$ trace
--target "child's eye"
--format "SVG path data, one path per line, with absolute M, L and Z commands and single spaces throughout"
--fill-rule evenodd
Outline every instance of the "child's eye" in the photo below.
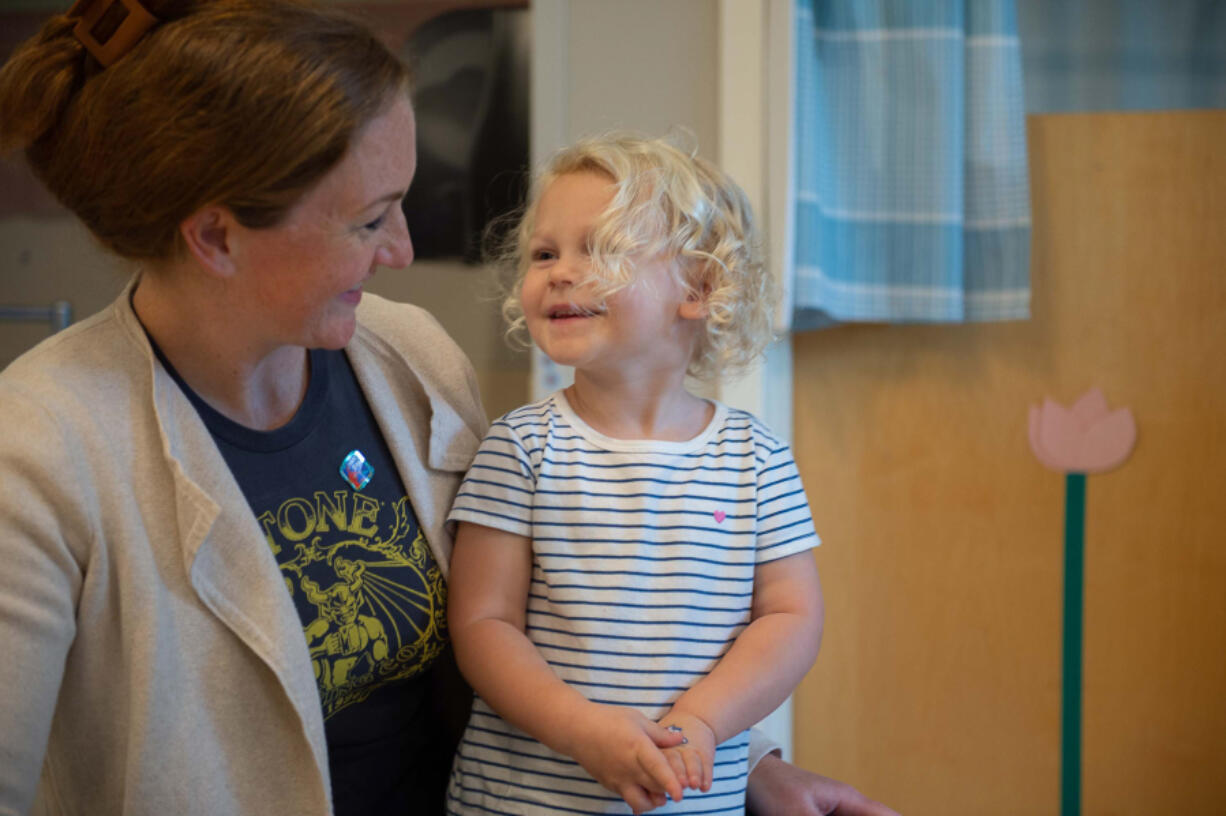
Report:
M 552 260 L 555 256 L 552 250 L 546 249 L 535 249 L 530 254 L 530 259 L 534 262 L 538 262 Z

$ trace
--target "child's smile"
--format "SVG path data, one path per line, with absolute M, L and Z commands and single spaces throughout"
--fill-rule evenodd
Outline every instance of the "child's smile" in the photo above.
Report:
M 607 311 L 604 306 L 596 307 L 584 306 L 568 303 L 551 307 L 547 311 L 548 317 L 552 322 L 563 321 L 578 321 L 589 318 L 601 316 Z
M 693 348 L 693 321 L 683 320 L 677 311 L 685 296 L 670 259 L 649 257 L 636 264 L 633 281 L 602 301 L 591 287 L 591 241 L 614 197 L 615 187 L 607 175 L 585 171 L 565 174 L 553 180 L 541 196 L 534 228 L 529 244 L 530 264 L 522 283 L 521 300 L 528 329 L 540 349 L 557 363 L 581 369 L 643 373 L 657 368 L 684 369 Z

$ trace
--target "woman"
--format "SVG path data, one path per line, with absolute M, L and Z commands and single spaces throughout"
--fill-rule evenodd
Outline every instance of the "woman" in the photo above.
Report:
M 400 204 L 415 171 L 414 124 L 405 69 L 367 30 L 334 12 L 287 0 L 169 0 L 146 8 L 135 0 L 82 0 L 15 53 L 0 74 L 0 150 L 21 149 L 52 192 L 110 249 L 140 269 L 114 306 L 38 346 L 0 374 L 0 651 L 0 813 L 27 813 L 36 797 L 50 811 L 106 813 L 438 813 L 454 738 L 455 701 L 468 702 L 448 663 L 442 601 L 451 540 L 443 518 L 486 424 L 470 366 L 438 324 L 420 309 L 362 296 L 362 284 L 380 266 L 407 267 L 413 254 Z M 771 759 L 750 780 L 750 798 L 764 812 L 882 812 L 845 787 Z

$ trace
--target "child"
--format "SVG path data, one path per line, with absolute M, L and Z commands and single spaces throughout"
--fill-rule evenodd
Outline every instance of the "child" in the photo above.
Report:
M 779 706 L 811 665 L 819 648 L 822 613 L 819 583 L 810 548 L 818 543 L 790 450 L 749 414 L 689 394 L 685 375 L 711 376 L 751 362 L 769 339 L 775 290 L 760 257 L 744 192 L 716 168 L 662 141 L 616 135 L 585 141 L 559 153 L 538 180 L 513 242 L 518 284 L 504 309 L 552 360 L 575 368 L 574 384 L 544 401 L 513 411 L 493 424 L 458 495 L 450 519 L 459 523 L 450 576 L 449 625 L 461 667 L 478 696 L 455 762 L 448 796 L 450 813 L 636 813 L 662 806 L 667 813 L 743 813 L 749 726 Z

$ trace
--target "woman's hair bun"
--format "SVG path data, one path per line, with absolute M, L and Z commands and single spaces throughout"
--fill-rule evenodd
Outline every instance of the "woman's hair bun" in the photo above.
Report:
M 72 33 L 77 19 L 60 14 L 48 21 L 37 35 L 18 47 L 0 70 L 0 153 L 7 154 L 29 148 L 55 128 L 73 97 L 84 81 L 87 69 L 88 56 L 83 45 Z

